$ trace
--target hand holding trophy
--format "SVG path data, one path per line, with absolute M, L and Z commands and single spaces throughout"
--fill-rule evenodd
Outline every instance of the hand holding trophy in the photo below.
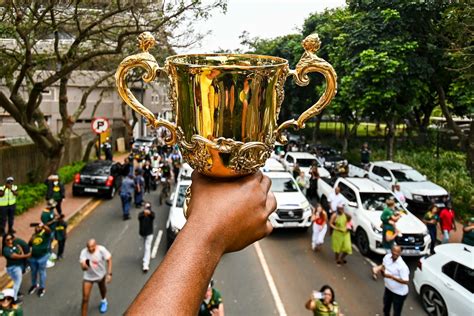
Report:
M 134 110 L 144 116 L 150 125 L 156 128 L 162 126 L 169 130 L 171 136 L 165 140 L 168 145 L 177 143 L 185 160 L 193 168 L 202 174 L 216 178 L 233 178 L 255 173 L 269 158 L 276 140 L 286 143 L 282 131 L 291 126 L 297 129 L 304 127 L 305 121 L 321 112 L 330 102 L 336 93 L 336 73 L 331 65 L 315 54 L 321 45 L 317 34 L 308 35 L 302 42 L 305 51 L 294 70 L 290 70 L 286 59 L 277 57 L 247 54 L 199 54 L 177 55 L 168 57 L 163 68 L 159 66 L 154 57 L 148 52 L 156 43 L 150 32 L 143 32 L 138 38 L 142 53 L 126 57 L 120 64 L 115 75 L 118 91 L 123 100 Z M 147 82 L 154 80 L 159 72 L 167 73 L 170 84 L 169 96 L 175 115 L 175 123 L 158 118 L 137 100 L 127 86 L 125 78 L 129 70 L 140 67 L 146 70 L 143 80 Z M 293 75 L 296 83 L 301 86 L 309 84 L 309 72 L 317 72 L 322 74 L 326 81 L 326 88 L 319 100 L 295 120 L 287 121 L 278 126 L 277 121 L 284 95 L 284 84 L 288 75 Z

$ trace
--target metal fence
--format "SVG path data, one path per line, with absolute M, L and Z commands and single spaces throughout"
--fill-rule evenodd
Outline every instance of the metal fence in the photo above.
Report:
M 3 183 L 6 177 L 13 176 L 17 184 L 25 184 L 31 182 L 31 179 L 35 177 L 44 162 L 44 158 L 35 144 L 21 144 L 23 145 L 18 145 L 0 148 L 0 183 Z M 81 137 L 73 137 L 70 141 L 69 145 L 65 147 L 64 155 L 62 160 L 60 166 L 66 165 L 82 159 L 82 152 Z

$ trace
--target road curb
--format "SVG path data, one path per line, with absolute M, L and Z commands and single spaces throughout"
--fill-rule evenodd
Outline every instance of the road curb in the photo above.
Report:
M 67 218 L 68 228 L 66 233 L 69 233 L 76 228 L 78 224 L 84 220 L 89 214 L 103 202 L 103 200 L 91 198 L 81 206 L 72 214 Z M 13 286 L 13 283 L 6 272 L 7 271 L 0 271 L 0 289 L 4 289 Z M 53 248 L 55 248 L 56 244 L 53 244 Z M 11 286 L 10 285 L 11 282 Z

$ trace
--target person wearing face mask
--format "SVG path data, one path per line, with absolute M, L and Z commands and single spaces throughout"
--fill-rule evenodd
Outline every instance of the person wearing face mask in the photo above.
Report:
M 55 209 L 60 216 L 62 213 L 61 203 L 65 197 L 65 191 L 63 183 L 59 181 L 59 176 L 57 175 L 52 175 L 50 176 L 49 176 L 46 182 L 47 188 L 46 201 L 54 200 L 56 203 Z

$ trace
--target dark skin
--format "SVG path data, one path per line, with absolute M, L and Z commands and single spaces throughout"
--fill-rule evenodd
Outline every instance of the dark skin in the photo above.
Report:
M 260 172 L 256 174 L 233 180 L 216 180 L 193 172 L 192 179 L 192 197 L 188 209 L 188 220 L 159 267 L 139 294 L 126 313 L 126 315 L 197 315 L 200 304 L 216 267 L 223 254 L 241 250 L 256 241 L 268 235 L 273 229 L 267 217 L 276 209 L 276 200 L 270 191 L 271 180 Z
M 394 245 L 391 250 L 392 256 L 392 260 L 395 261 L 400 257 L 401 253 L 402 250 L 400 246 Z M 404 280 L 389 274 L 382 270 L 382 273 L 385 278 L 391 279 L 399 283 L 404 284 L 408 284 L 409 282 L 409 280 Z
M 7 189 L 11 190 L 12 194 L 16 196 L 18 195 L 18 192 L 16 188 L 14 189 L 16 190 L 12 190 L 13 184 L 13 182 L 9 182 L 11 181 L 5 183 L 5 188 L 9 188 Z M 4 190 L 0 190 L 0 196 L 3 196 L 5 194 Z
M 23 250 L 20 246 L 21 254 L 17 254 L 15 253 L 11 254 L 11 258 L 14 259 L 26 259 L 31 257 L 31 252 L 26 254 L 24 254 Z M 9 247 L 13 247 L 13 243 L 14 239 L 12 236 L 9 236 L 5 237 L 5 245 Z

